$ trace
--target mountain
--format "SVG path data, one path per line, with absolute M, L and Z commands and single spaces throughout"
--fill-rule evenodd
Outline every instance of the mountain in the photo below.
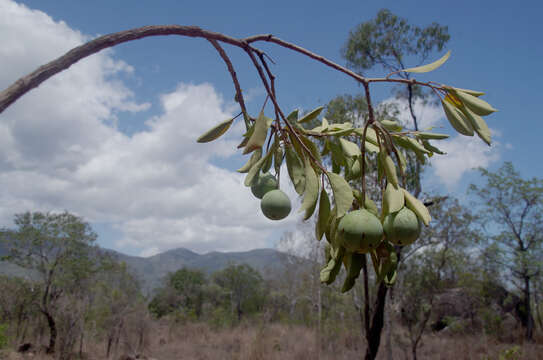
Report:
M 134 275 L 141 281 L 144 289 L 151 290 L 161 285 L 161 281 L 169 272 L 173 272 L 184 267 L 201 270 L 209 275 L 226 267 L 230 264 L 247 264 L 260 272 L 263 276 L 275 270 L 279 270 L 286 259 L 287 255 L 276 250 L 272 249 L 258 249 L 245 252 L 212 252 L 200 255 L 184 248 L 178 248 L 145 258 L 125 255 L 117 252 L 113 253 L 119 261 L 125 262 Z
M 280 269 L 287 260 L 286 254 L 273 249 L 258 249 L 245 252 L 212 252 L 204 254 L 198 254 L 184 248 L 177 248 L 146 258 L 128 255 L 109 249 L 101 249 L 114 257 L 119 261 L 124 262 L 133 275 L 140 281 L 144 292 L 148 293 L 161 286 L 162 281 L 169 272 L 174 272 L 184 267 L 201 270 L 209 275 L 226 267 L 231 264 L 247 264 L 257 270 L 265 277 Z M 9 263 L 0 261 L 0 274 L 12 276 L 24 276 L 27 271 Z M 0 256 L 6 251 L 0 246 Z

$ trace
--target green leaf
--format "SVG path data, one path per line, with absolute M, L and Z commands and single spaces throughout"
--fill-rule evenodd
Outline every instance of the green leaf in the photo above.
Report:
M 449 138 L 449 135 L 445 134 L 434 133 L 426 132 L 419 132 L 416 136 L 422 139 L 436 139 L 438 140 L 445 139 Z
M 358 145 L 348 140 L 341 138 L 340 137 L 339 141 L 344 154 L 348 156 L 353 157 L 361 156 L 361 151 Z
M 467 107 L 473 112 L 478 115 L 485 116 L 497 111 L 496 109 L 492 107 L 489 103 L 479 98 L 464 92 L 460 91 L 454 91 L 454 94 L 461 100 L 463 104 Z
M 287 168 L 289 175 L 297 193 L 301 195 L 304 191 L 305 187 L 305 172 L 302 164 L 297 154 L 293 151 L 291 147 L 287 146 L 286 149 L 286 160 Z
M 244 185 L 248 187 L 252 186 L 258 177 L 258 175 L 264 163 L 268 158 L 272 157 L 274 150 L 270 151 L 263 157 L 254 164 L 249 171 L 245 179 L 244 184 Z
M 302 142 L 309 150 L 318 163 L 322 163 L 322 159 L 318 148 L 314 142 L 304 135 L 300 134 L 300 138 Z
M 433 153 L 441 154 L 442 155 L 446 154 L 446 153 L 435 147 L 431 144 L 430 144 L 429 140 L 422 140 L 423 144 L 423 145 L 425 148 Z
M 425 205 L 419 200 L 412 195 L 405 189 L 400 189 L 404 192 L 405 205 L 416 214 L 421 221 L 428 227 L 430 220 L 431 222 L 431 217 L 429 212 Z
M 258 149 L 254 152 L 253 153 L 250 158 L 244 166 L 237 170 L 237 172 L 243 173 L 247 173 L 256 162 L 261 158 L 262 154 L 262 148 Z
M 474 130 L 471 124 L 468 119 L 464 116 L 462 112 L 447 100 L 442 100 L 442 105 L 447 118 L 454 129 L 459 133 L 466 136 L 474 136 Z
M 217 125 L 199 137 L 197 140 L 198 143 L 204 143 L 212 141 L 218 138 L 224 134 L 229 128 L 233 122 L 233 118 L 225 121 Z
M 475 131 L 482 140 L 486 142 L 490 146 L 491 144 L 491 135 L 490 130 L 485 122 L 482 117 L 476 114 L 466 107 L 463 107 L 461 110 L 469 121 L 470 121 Z
M 283 151 L 281 147 L 279 146 L 278 146 L 275 151 L 274 156 L 274 165 L 275 173 L 278 174 L 280 173 L 280 170 L 284 157 Z
M 401 188 L 397 189 L 389 183 L 386 187 L 383 198 L 383 208 L 386 209 L 385 215 L 396 212 L 400 210 L 404 207 L 404 194 Z
M 323 106 L 320 106 L 318 107 L 302 117 L 298 121 L 298 123 L 303 123 L 308 122 L 314 119 L 321 113 L 324 108 Z
M 316 238 L 320 241 L 323 235 L 326 231 L 326 229 L 329 225 L 329 219 L 331 211 L 330 207 L 330 203 L 328 195 L 324 187 L 321 190 L 319 205 L 319 209 L 317 218 L 316 229 Z
M 398 188 L 398 179 L 394 162 L 390 156 L 384 152 L 380 152 L 380 159 L 385 172 L 386 177 L 388 182 L 393 183 L 391 184 L 395 186 L 394 187 Z
M 299 111 L 298 109 L 294 109 L 287 117 L 287 120 L 292 123 L 293 122 L 294 122 L 298 119 L 298 115 Z
M 319 180 L 313 168 L 310 163 L 309 159 L 305 158 L 305 183 L 304 198 L 299 212 L 305 211 L 304 220 L 307 220 L 313 213 L 315 209 L 318 198 L 319 192 Z
M 370 152 L 374 153 L 378 153 L 380 150 L 380 148 L 372 143 L 368 141 L 366 141 L 365 144 L 365 149 Z
M 376 132 L 375 131 L 373 128 L 369 127 L 368 126 L 366 133 L 366 141 L 368 141 L 375 145 L 378 145 Z M 364 129 L 365 128 L 356 128 L 355 127 L 354 132 L 362 138 L 363 137 Z
M 450 56 L 451 52 L 450 49 L 445 55 L 436 61 L 429 64 L 412 68 L 404 69 L 400 71 L 406 72 L 423 73 L 432 71 L 436 69 L 446 62 Z
M 485 93 L 483 92 L 473 90 L 457 88 L 451 88 L 457 91 L 463 92 L 469 94 L 473 96 L 479 97 L 480 96 L 485 95 Z
M 332 245 L 330 248 L 330 254 L 331 258 L 325 267 L 321 270 L 320 277 L 321 282 L 325 283 L 328 285 L 334 282 L 335 279 L 341 268 L 342 260 L 346 251 L 343 247 L 339 247 L 335 248 Z
M 381 120 L 380 122 L 384 128 L 385 126 L 385 128 L 390 131 L 397 132 L 402 131 L 403 127 L 402 126 L 399 122 L 392 120 Z
M 336 213 L 337 219 L 341 217 L 351 208 L 354 197 L 353 196 L 351 187 L 345 179 L 339 175 L 334 173 L 327 172 L 326 175 L 327 175 L 331 185 L 334 197 L 334 202 L 336 206 Z
M 255 122 L 254 128 L 253 132 L 248 141 L 243 152 L 243 154 L 249 153 L 257 149 L 262 147 L 265 143 L 267 137 L 268 127 L 268 118 L 261 112 Z
M 341 292 L 344 293 L 350 290 L 355 284 L 357 278 L 358 278 L 364 262 L 365 261 L 364 257 L 367 255 L 363 254 L 353 253 L 349 253 L 344 255 L 344 259 L 347 258 L 346 265 L 347 275 L 342 288 Z

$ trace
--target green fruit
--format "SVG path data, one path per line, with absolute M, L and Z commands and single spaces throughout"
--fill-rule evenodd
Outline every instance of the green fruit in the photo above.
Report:
M 338 226 L 338 230 L 343 246 L 348 250 L 352 252 L 365 253 L 372 249 L 375 249 L 381 241 L 383 234 L 383 228 L 378 218 L 367 210 L 363 209 L 348 212 L 341 220 Z
M 408 245 L 414 242 L 419 237 L 421 230 L 421 225 L 415 213 L 406 207 L 403 207 L 400 211 L 387 215 L 384 220 L 383 225 L 387 240 L 397 245 Z
M 291 210 L 291 203 L 289 197 L 282 191 L 277 189 L 267 192 L 263 197 L 261 203 L 261 209 L 264 215 L 268 218 L 272 220 L 280 220 L 288 216 Z
M 277 181 L 273 175 L 269 174 L 264 174 L 258 178 L 256 182 L 251 186 L 251 190 L 254 196 L 260 199 L 268 192 L 272 190 L 277 189 L 278 186 Z

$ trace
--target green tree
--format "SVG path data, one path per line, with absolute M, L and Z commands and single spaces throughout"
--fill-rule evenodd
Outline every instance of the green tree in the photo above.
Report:
M 246 264 L 232 264 L 224 269 L 213 274 L 213 281 L 220 286 L 228 297 L 233 314 L 235 310 L 238 322 L 240 321 L 243 314 L 253 310 L 258 310 L 262 302 L 262 287 L 263 279 L 257 270 Z
M 54 353 L 57 336 L 57 323 L 55 312 L 59 299 L 63 297 L 67 291 L 77 291 L 78 286 L 95 272 L 97 267 L 92 246 L 96 239 L 96 235 L 88 224 L 78 217 L 67 212 L 58 214 L 37 212 L 28 212 L 15 215 L 15 230 L 4 229 L 1 234 L 2 239 L 8 250 L 6 260 L 27 269 L 35 271 L 38 275 L 39 286 L 36 290 L 40 292 L 37 304 L 41 313 L 46 318 L 50 333 L 50 338 L 47 350 L 48 353 Z
M 458 200 L 449 197 L 436 201 L 430 209 L 435 222 L 427 228 L 423 236 L 425 241 L 411 246 L 403 257 L 401 267 L 401 279 L 397 286 L 398 296 L 402 309 L 402 318 L 408 329 L 413 359 L 417 359 L 417 349 L 428 322 L 432 314 L 435 297 L 443 290 L 457 285 L 464 272 L 469 260 L 469 249 L 473 248 L 478 237 L 478 230 L 474 226 L 474 217 L 468 209 L 460 204 Z
M 470 192 L 479 198 L 478 211 L 483 223 L 483 227 L 488 235 L 488 246 L 492 247 L 494 251 L 486 253 L 493 255 L 488 259 L 509 271 L 505 275 L 510 277 L 516 287 L 521 290 L 523 300 L 524 314 L 522 318 L 526 338 L 531 340 L 533 336 L 534 322 L 531 301 L 532 291 L 531 287 L 534 279 L 540 276 L 543 257 L 543 180 L 536 178 L 528 180 L 523 179 L 510 162 L 505 162 L 495 173 L 482 168 L 479 169 L 486 182 L 483 186 L 470 185 Z
M 183 268 L 175 272 L 168 274 L 166 281 L 166 285 L 158 291 L 149 305 L 149 309 L 155 316 L 160 317 L 168 314 L 176 310 L 181 310 L 188 314 L 193 313 L 198 319 L 202 314 L 202 308 L 205 298 L 206 286 L 208 282 L 206 277 L 203 271 L 185 268 Z

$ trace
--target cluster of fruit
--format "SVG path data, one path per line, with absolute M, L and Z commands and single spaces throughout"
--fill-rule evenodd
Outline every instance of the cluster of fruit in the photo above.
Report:
M 278 183 L 276 179 L 273 175 L 267 173 L 260 176 L 251 187 L 251 190 L 254 196 L 261 200 L 261 210 L 266 217 L 272 220 L 281 220 L 288 216 L 291 210 L 291 202 L 288 196 L 283 191 L 278 189 Z

